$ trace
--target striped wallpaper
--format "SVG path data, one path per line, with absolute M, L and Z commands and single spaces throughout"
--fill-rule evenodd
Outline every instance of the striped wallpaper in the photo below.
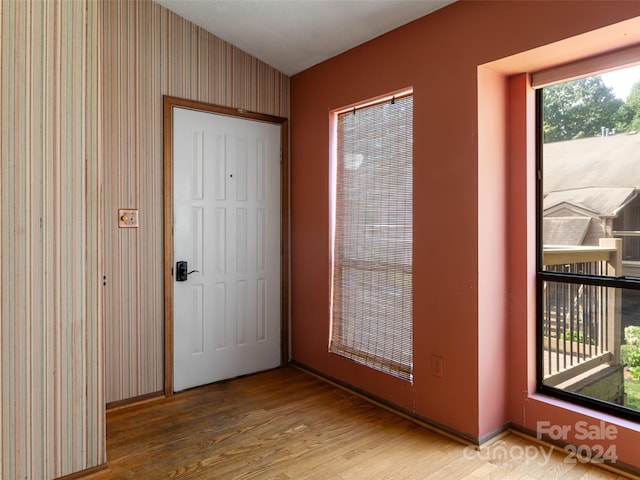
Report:
M 105 403 L 163 390 L 162 182 L 162 94 L 166 94 L 281 116 L 288 116 L 289 78 L 149 1 L 56 0 L 3 0 L 0 4 L 0 102 L 2 134 L 0 140 L 0 261 L 1 303 L 0 314 L 0 479 L 52 479 L 105 463 Z M 125 230 L 116 227 L 117 209 L 124 207 L 140 209 L 140 228 Z
M 105 206 L 104 243 L 106 285 L 104 289 L 106 337 L 106 402 L 113 402 L 163 390 L 163 250 L 162 95 L 169 95 L 278 116 L 288 117 L 289 108 L 289 78 L 256 59 L 154 3 L 144 0 L 105 2 L 102 35 L 104 47 L 104 202 Z M 117 208 L 139 208 L 139 229 L 118 229 L 117 224 Z
M 0 415 L 2 422 L 0 437 L 0 479 L 50 479 L 105 463 L 105 449 L 103 333 L 100 317 L 101 301 L 99 258 L 101 224 L 99 207 L 100 157 L 100 125 L 98 4 L 90 1 L 5 1 L 0 2 L 0 52 L 2 68 L 0 78 L 1 135 L 0 150 L 0 262 L 1 302 L 0 355 Z

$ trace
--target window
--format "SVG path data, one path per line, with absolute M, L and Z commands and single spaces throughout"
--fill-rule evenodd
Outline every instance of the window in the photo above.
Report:
M 633 87 L 619 97 L 605 75 L 594 75 L 542 87 L 538 91 L 539 156 L 538 229 L 538 386 L 540 391 L 626 417 L 640 419 L 640 198 L 640 90 L 640 69 L 628 71 Z
M 412 380 L 412 142 L 413 100 L 409 93 L 335 114 L 335 185 L 334 196 L 332 309 L 330 351 L 376 369 L 407 380 Z

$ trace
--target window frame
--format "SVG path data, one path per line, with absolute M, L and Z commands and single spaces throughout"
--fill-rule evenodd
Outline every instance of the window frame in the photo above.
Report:
M 636 422 L 640 420 L 640 412 L 626 407 L 585 395 L 544 384 L 544 335 L 543 326 L 544 304 L 544 282 L 554 282 L 564 284 L 576 284 L 619 289 L 640 290 L 640 278 L 626 278 L 622 276 L 612 276 L 554 272 L 543 270 L 544 249 L 543 240 L 544 201 L 543 168 L 544 164 L 543 153 L 543 88 L 552 84 L 573 81 L 575 77 L 564 80 L 556 78 L 554 82 L 535 84 L 531 85 L 535 88 L 535 127 L 536 163 L 536 313 L 536 387 L 538 393 L 547 395 L 572 403 Z M 597 75 L 604 70 L 600 70 L 580 75 L 584 77 Z M 610 70 L 623 69 L 625 65 L 607 69 Z

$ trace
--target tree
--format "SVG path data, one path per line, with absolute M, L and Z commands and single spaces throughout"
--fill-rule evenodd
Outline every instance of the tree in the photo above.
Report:
M 637 81 L 632 87 L 626 103 L 621 107 L 620 114 L 620 124 L 618 128 L 622 131 L 636 131 L 640 130 L 640 81 Z
M 615 97 L 611 88 L 606 86 L 600 76 L 592 76 L 544 88 L 543 93 L 543 131 L 545 143 L 601 135 L 603 128 L 611 130 L 615 128 L 624 121 L 621 110 L 624 104 L 622 100 Z

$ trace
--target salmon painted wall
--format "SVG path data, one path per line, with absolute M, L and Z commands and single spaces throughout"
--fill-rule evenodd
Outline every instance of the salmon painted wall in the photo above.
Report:
M 525 74 L 517 85 L 510 77 L 639 41 L 632 28 L 625 33 L 619 23 L 640 16 L 640 2 L 569 1 L 497 2 L 461 1 L 296 75 L 291 79 L 292 354 L 295 361 L 393 404 L 470 439 L 481 441 L 510 423 L 531 426 L 522 413 L 534 395 L 535 377 L 531 380 L 533 302 L 531 253 L 534 249 L 531 179 L 531 122 L 526 106 L 531 97 Z M 329 111 L 405 87 L 414 88 L 414 383 L 410 384 L 370 370 L 328 353 L 329 323 Z M 444 357 L 444 378 L 431 375 L 431 355 Z M 640 437 L 632 428 L 629 438 L 637 444 Z M 512 125 L 521 136 L 512 137 Z M 633 457 L 625 453 L 625 460 L 631 464 Z

